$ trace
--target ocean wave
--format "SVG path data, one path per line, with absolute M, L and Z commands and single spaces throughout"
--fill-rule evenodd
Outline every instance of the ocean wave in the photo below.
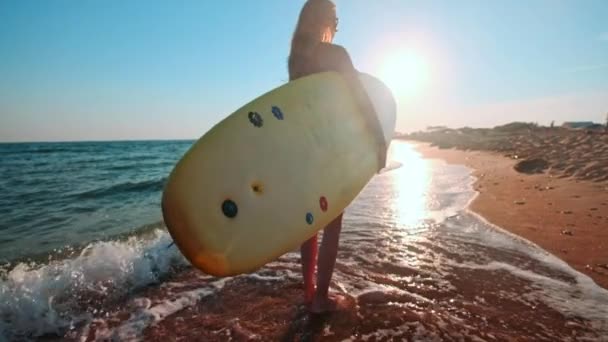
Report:
M 168 177 L 163 177 L 163 178 L 138 182 L 126 182 L 110 186 L 87 191 L 71 195 L 70 197 L 78 199 L 82 199 L 97 198 L 107 196 L 114 196 L 118 194 L 125 193 L 152 192 L 161 192 Z
M 138 169 L 147 169 L 145 168 L 155 169 L 161 167 L 169 167 L 175 164 L 174 160 L 169 162 L 166 161 L 162 162 L 140 163 L 142 162 L 135 163 L 134 160 L 127 160 L 123 159 L 118 161 L 130 162 L 128 164 L 112 165 L 105 168 L 105 170 L 114 171 L 120 171 Z
M 128 162 L 140 161 L 151 160 L 156 160 L 157 156 L 153 154 L 147 153 L 145 154 L 126 155 L 119 157 L 121 158 L 116 159 L 117 162 L 127 161 Z
M 12 155 L 37 154 L 46 154 L 62 152 L 70 151 L 70 149 L 59 149 L 47 148 L 43 148 L 41 149 L 22 149 L 8 150 L 0 151 L 0 155 Z
M 7 148 L 6 146 L 0 151 L 0 155 L 12 155 L 19 154 L 17 155 L 32 154 L 42 154 L 65 153 L 81 153 L 85 152 L 90 153 L 93 149 L 88 146 L 59 146 L 55 147 L 49 146 L 40 147 L 38 148 L 26 145 L 22 148 L 12 146 Z
M 35 263 L 20 263 L 10 269 L 0 269 L 0 340 L 26 339 L 49 335 L 61 336 L 66 330 L 85 323 L 100 310 L 123 299 L 135 290 L 160 281 L 173 271 L 188 264 L 176 248 L 167 248 L 171 241 L 169 234 L 164 230 L 157 229 L 150 237 L 133 236 L 123 241 L 108 241 L 91 243 L 84 248 L 74 257 L 43 264 Z

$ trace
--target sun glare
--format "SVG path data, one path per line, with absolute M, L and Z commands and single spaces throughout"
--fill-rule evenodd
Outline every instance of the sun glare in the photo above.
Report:
M 421 222 L 429 215 L 427 207 L 429 199 L 427 194 L 430 181 L 431 181 L 428 163 L 412 146 L 402 142 L 393 142 L 390 147 L 389 154 L 390 160 L 394 160 L 399 162 L 403 165 L 402 169 L 398 170 L 400 176 L 394 178 L 393 189 L 395 193 L 394 210 L 396 214 L 396 219 L 400 226 L 413 229 L 421 226 Z
M 379 74 L 379 76 L 393 92 L 396 98 L 412 98 L 421 93 L 427 85 L 430 79 L 430 72 L 428 62 L 420 55 L 413 51 L 406 50 L 397 52 L 389 56 L 382 62 Z

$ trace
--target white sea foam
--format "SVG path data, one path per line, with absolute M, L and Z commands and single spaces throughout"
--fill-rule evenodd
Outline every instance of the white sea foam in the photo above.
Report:
M 161 321 L 167 317 L 186 308 L 194 305 L 202 299 L 213 294 L 222 289 L 231 278 L 224 278 L 211 283 L 207 286 L 200 288 L 179 293 L 173 298 L 169 298 L 161 301 L 152 306 L 148 300 L 148 304 L 132 314 L 128 320 L 117 327 L 108 328 L 105 320 L 99 320 L 95 322 L 96 326 L 95 339 L 102 341 L 108 340 L 115 341 L 132 341 L 141 339 L 143 331 L 151 325 Z M 145 297 L 139 300 L 145 301 Z
M 106 298 L 119 298 L 126 295 L 134 289 L 157 282 L 175 266 L 185 265 L 186 261 L 175 248 L 167 248 L 171 240 L 167 232 L 159 229 L 146 238 L 132 237 L 124 241 L 95 242 L 89 245 L 76 257 L 52 262 L 48 264 L 19 264 L 4 274 L 0 280 L 0 335 L 8 339 L 33 337 L 59 332 L 91 317 L 90 308 L 82 308 L 82 302 L 92 297 Z

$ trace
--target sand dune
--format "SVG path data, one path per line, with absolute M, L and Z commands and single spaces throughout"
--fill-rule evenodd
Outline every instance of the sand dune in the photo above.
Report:
M 556 177 L 563 178 L 571 177 L 576 179 L 603 182 L 608 181 L 608 133 L 600 131 L 582 130 L 573 130 L 562 128 L 545 128 L 527 124 L 512 124 L 490 129 L 447 129 L 429 132 L 420 132 L 406 135 L 402 138 L 418 141 L 427 142 L 442 149 L 454 148 L 462 150 L 487 151 L 500 153 L 512 159 L 522 160 L 521 164 L 516 164 L 516 170 L 523 173 L 541 173 L 545 172 Z

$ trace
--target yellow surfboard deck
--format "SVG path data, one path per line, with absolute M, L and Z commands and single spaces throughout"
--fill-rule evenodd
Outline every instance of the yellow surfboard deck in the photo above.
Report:
M 366 123 L 365 113 L 361 113 L 344 79 L 338 73 L 329 72 L 313 75 L 290 82 L 263 95 L 242 107 L 219 123 L 198 140 L 176 165 L 165 186 L 162 202 L 164 220 L 178 248 L 193 265 L 210 275 L 225 276 L 254 271 L 265 264 L 294 249 L 319 230 L 323 228 L 344 210 L 383 165 L 379 165 L 377 135 Z M 370 96 L 377 112 L 379 107 L 394 108 L 394 100 L 388 90 L 378 79 L 362 74 L 361 79 L 367 89 L 375 89 Z M 393 102 L 376 105 L 376 101 Z

